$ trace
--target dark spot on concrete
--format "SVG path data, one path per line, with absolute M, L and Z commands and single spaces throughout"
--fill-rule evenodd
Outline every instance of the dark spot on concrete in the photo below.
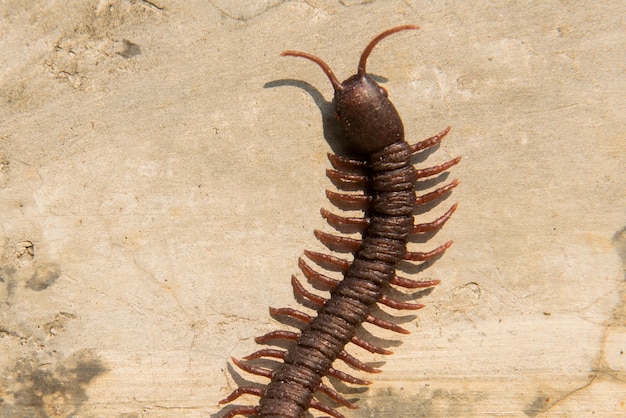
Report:
M 117 54 L 123 57 L 128 59 L 141 54 L 141 50 L 140 46 L 127 40 L 123 40 L 123 50 Z
M 421 388 L 398 386 L 389 387 L 369 392 L 366 402 L 368 406 L 363 409 L 367 409 L 362 416 L 375 417 L 389 417 L 393 416 L 406 417 L 458 417 L 475 416 L 474 404 L 485 397 L 483 393 L 470 390 L 463 392 L 454 390 L 434 389 L 428 384 L 424 384 Z
M 2 299 L 6 300 L 12 295 L 16 286 L 15 274 L 16 272 L 15 268 L 9 266 L 0 267 L 0 283 L 2 283 L 6 290 L 6 294 L 3 295 Z
M 34 273 L 31 277 L 27 282 L 27 286 L 32 290 L 37 291 L 41 291 L 52 285 L 60 276 L 60 267 L 56 264 L 43 264 L 37 266 Z
M 626 278 L 626 227 L 625 227 L 615 233 L 612 238 L 612 241 L 622 261 L 624 269 L 625 280 Z
M 7 283 L 11 280 L 12 280 L 15 273 L 15 269 L 13 267 L 9 266 L 3 266 L 5 267 L 0 267 L 0 282 L 3 283 Z
M 2 154 L 0 154 L 0 185 L 5 185 L 8 183 L 10 168 L 10 163 L 6 156 Z M 4 139 L 0 136 L 0 140 Z
M 531 404 L 524 409 L 525 414 L 530 417 L 534 417 L 544 411 L 548 405 L 549 399 L 545 395 L 539 394 L 535 399 L 532 404 Z
M 82 404 L 88 401 L 86 386 L 96 377 L 108 370 L 92 351 L 82 350 L 65 359 L 58 356 L 51 359 L 41 359 L 38 354 L 34 354 L 29 357 L 20 358 L 10 370 L 5 371 L 4 376 L 0 378 L 0 387 L 6 387 L 0 394 L 0 416 L 31 417 L 69 417 L 78 413 Z

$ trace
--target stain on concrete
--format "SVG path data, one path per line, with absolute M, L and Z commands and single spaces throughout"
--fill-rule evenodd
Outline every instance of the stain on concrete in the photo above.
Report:
M 13 293 L 16 285 L 15 276 L 16 270 L 11 266 L 4 266 L 0 268 L 0 285 L 1 283 L 0 292 L 0 301 L 6 302 Z
M 357 416 L 361 417 L 401 416 L 422 417 L 460 417 L 475 416 L 474 405 L 477 400 L 485 397 L 479 392 L 471 391 L 465 392 L 443 389 L 434 389 L 426 383 L 416 394 L 413 389 L 409 390 L 402 386 L 388 387 L 383 389 L 370 392 L 367 399 L 362 400 L 369 405 L 363 408 L 363 412 Z
M 31 417 L 68 417 L 78 413 L 81 407 L 88 399 L 86 388 L 92 380 L 106 372 L 107 368 L 94 352 L 89 350 L 81 350 L 66 358 L 56 353 L 47 354 L 35 353 L 18 359 L 10 369 L 4 371 L 3 375 L 0 379 L 0 397 L 0 416 Z
M 121 56 L 128 59 L 136 56 L 141 54 L 141 49 L 139 45 L 125 39 L 122 42 L 122 51 L 117 53 Z
M 548 406 L 551 397 L 542 394 L 538 394 L 532 403 L 527 406 L 524 410 L 525 414 L 530 417 L 534 417 L 541 413 L 545 411 Z
M 623 268 L 624 272 L 624 277 L 626 280 L 626 227 L 622 228 L 622 229 L 615 233 L 612 239 L 614 245 L 622 261 Z
M 41 264 L 37 266 L 33 274 L 27 282 L 27 287 L 35 291 L 41 291 L 47 288 L 53 284 L 59 278 L 61 273 L 60 268 L 57 264 L 50 263 L 48 264 Z
M 8 184 L 8 180 L 10 175 L 10 163 L 8 159 L 5 155 L 1 154 L 0 155 L 0 186 L 4 187 Z M 0 136 L 0 140 L 3 140 L 2 136 Z

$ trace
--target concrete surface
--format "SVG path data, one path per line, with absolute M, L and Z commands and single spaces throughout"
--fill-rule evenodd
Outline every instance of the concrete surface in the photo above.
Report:
M 319 207 L 332 207 L 322 191 L 331 185 L 324 173 L 334 130 L 324 119 L 330 117 L 331 86 L 318 67 L 303 60 L 278 57 L 285 48 L 306 51 L 325 58 L 342 80 L 355 71 L 361 49 L 380 31 L 400 24 L 419 23 L 421 31 L 397 34 L 380 44 L 369 59 L 368 71 L 382 78 L 402 116 L 410 142 L 428 137 L 450 124 L 453 132 L 428 162 L 440 162 L 459 154 L 465 158 L 449 175 L 463 182 L 450 198 L 422 217 L 429 220 L 458 200 L 460 208 L 442 232 L 420 248 L 431 248 L 453 238 L 456 244 L 426 272 L 410 276 L 440 278 L 444 282 L 423 300 L 428 306 L 406 325 L 413 334 L 399 337 L 371 328 L 372 341 L 391 340 L 394 351 L 368 391 L 344 391 L 361 409 L 345 412 L 348 417 L 541 417 L 624 416 L 626 409 L 626 323 L 624 265 L 626 250 L 624 2 L 504 1 L 488 2 L 360 1 L 110 1 L 0 0 L 0 416 L 116 416 L 129 417 L 212 416 L 220 411 L 217 404 L 245 375 L 231 372 L 229 356 L 240 357 L 257 349 L 252 337 L 284 326 L 269 317 L 267 306 L 296 306 L 289 283 L 303 249 L 323 249 L 311 234 L 314 228 L 332 231 L 319 216 Z M 382 362 L 383 358 L 353 350 L 363 360 Z

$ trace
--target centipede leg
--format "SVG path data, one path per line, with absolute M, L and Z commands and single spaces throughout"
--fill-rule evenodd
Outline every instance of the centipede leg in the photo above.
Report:
M 416 153 L 423 150 L 431 147 L 442 141 L 441 140 L 450 132 L 451 126 L 449 126 L 437 134 L 431 137 L 419 142 L 415 144 L 410 145 L 410 149 L 412 153 Z
M 416 234 L 430 232 L 435 231 L 439 229 L 444 225 L 454 212 L 457 208 L 458 205 L 455 203 L 446 213 L 433 221 L 428 223 L 417 224 L 413 227 L 411 233 Z
M 223 399 L 218 402 L 220 404 L 225 404 L 231 402 L 241 396 L 245 394 L 255 395 L 260 397 L 264 396 L 265 392 L 263 389 L 257 387 L 247 386 L 243 386 L 245 387 L 240 387 L 234 391 L 227 397 Z
M 222 418 L 232 418 L 239 415 L 247 415 L 258 416 L 260 413 L 260 406 L 239 406 L 233 409 L 232 409 L 222 416 Z
M 326 413 L 335 418 L 345 418 L 345 416 L 340 413 L 333 408 L 327 406 L 323 404 L 316 400 L 312 400 L 310 406 L 311 408 L 316 409 L 322 412 Z

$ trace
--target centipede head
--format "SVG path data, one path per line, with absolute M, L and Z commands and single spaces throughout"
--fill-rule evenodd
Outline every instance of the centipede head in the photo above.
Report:
M 414 25 L 405 25 L 392 28 L 382 33 L 372 40 L 364 50 L 360 59 L 357 73 L 340 83 L 328 65 L 321 59 L 310 54 L 298 51 L 284 51 L 281 56 L 294 56 L 308 59 L 319 65 L 328 77 L 335 91 L 334 99 L 336 116 L 344 128 L 348 147 L 355 152 L 365 155 L 397 142 L 404 140 L 404 129 L 400 116 L 388 97 L 387 91 L 366 74 L 366 61 L 374 47 L 384 38 L 397 32 L 405 30 L 420 29 Z

